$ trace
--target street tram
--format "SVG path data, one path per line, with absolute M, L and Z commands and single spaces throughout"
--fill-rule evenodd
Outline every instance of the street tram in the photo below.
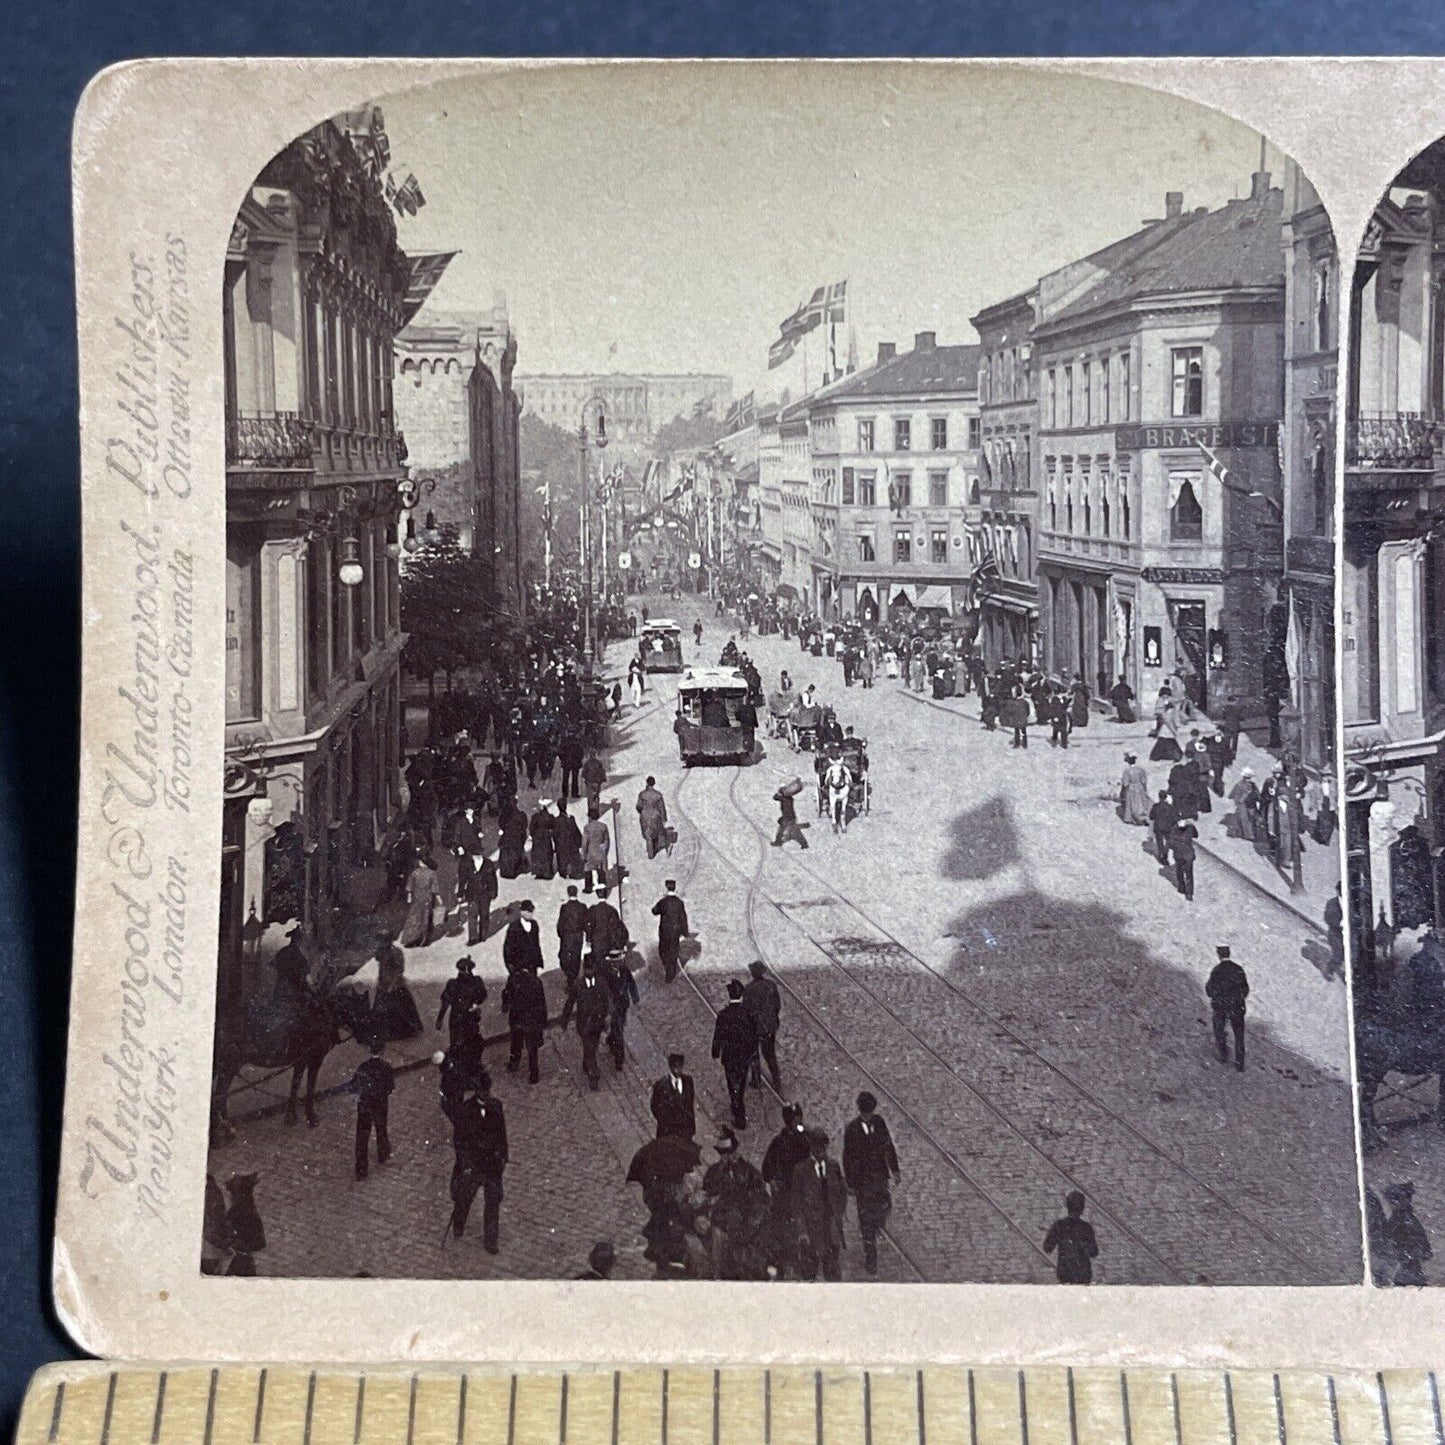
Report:
M 642 627 L 639 639 L 639 652 L 644 670 L 648 672 L 679 672 L 683 670 L 683 646 L 681 630 L 675 622 L 667 619 L 651 619 Z
M 674 726 L 682 762 L 689 767 L 702 760 L 741 763 L 751 760 L 755 747 L 755 728 L 752 722 L 739 721 L 739 709 L 747 706 L 749 687 L 747 679 L 737 669 L 718 667 L 688 668 L 678 686 L 678 707 Z

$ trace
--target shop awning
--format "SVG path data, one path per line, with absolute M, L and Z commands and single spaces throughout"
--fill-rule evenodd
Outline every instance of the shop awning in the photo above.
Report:
M 952 602 L 952 589 L 946 585 L 920 585 L 916 591 L 915 605 L 920 608 L 933 608 L 951 612 Z
M 1018 615 L 1032 618 L 1038 616 L 1038 608 L 1036 604 L 1032 604 L 1004 595 L 986 595 L 981 600 L 983 610 L 991 608 L 1014 613 Z
M 790 584 L 783 582 L 779 582 L 774 590 L 778 596 L 786 598 L 796 598 L 798 595 L 796 589 Z

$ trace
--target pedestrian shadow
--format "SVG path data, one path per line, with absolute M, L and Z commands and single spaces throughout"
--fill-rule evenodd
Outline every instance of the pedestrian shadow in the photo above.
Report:
M 1095 1162 L 1080 1172 L 1081 1187 L 1128 1172 L 1130 1197 L 1162 1198 L 1166 1190 L 1203 1202 L 1199 1187 L 1180 1168 L 1234 1200 L 1248 1198 L 1247 1214 L 1291 1235 L 1294 1258 L 1277 1259 L 1268 1278 L 1279 1284 L 1359 1283 L 1362 1276 L 1354 1154 L 1354 1107 L 1343 1056 L 1336 1076 L 1279 1041 L 1268 1024 L 1250 1015 L 1246 1072 L 1220 1067 L 1201 972 L 1212 961 L 1214 939 L 1199 939 L 1197 959 L 1165 958 L 1130 931 L 1130 919 L 1104 904 L 1074 902 L 1026 888 L 955 916 L 943 930 L 956 945 L 942 972 L 954 993 L 971 1047 L 956 1052 L 956 1071 L 1012 1119 L 1046 1119 L 1051 1157 Z M 1218 1237 L 1206 1248 L 1171 1240 L 1169 1253 L 1188 1254 L 1199 1284 L 1261 1283 L 1261 1262 L 1242 1260 L 1233 1244 L 1242 1221 L 1214 1208 L 1193 1212 L 1191 1228 L 1215 1228 Z M 1229 941 L 1246 969 L 1267 967 L 1269 959 L 1251 957 L 1247 935 Z M 1304 1214 L 1312 1221 L 1307 1243 L 1284 1224 Z M 1127 1198 L 1099 1185 L 1100 1205 L 1127 1208 Z M 1339 1030 L 1342 1052 L 1348 1036 L 1342 1015 Z

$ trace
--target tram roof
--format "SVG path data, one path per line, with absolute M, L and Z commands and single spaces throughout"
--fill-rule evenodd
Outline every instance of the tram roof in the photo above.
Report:
M 689 667 L 679 682 L 679 691 L 722 690 L 747 692 L 748 682 L 739 670 L 725 667 Z
M 664 631 L 681 632 L 680 625 L 669 619 L 652 618 L 643 627 L 643 632 Z

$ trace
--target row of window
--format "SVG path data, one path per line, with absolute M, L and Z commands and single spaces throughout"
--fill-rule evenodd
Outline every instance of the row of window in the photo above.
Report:
M 1029 399 L 1031 392 L 1031 375 L 1028 357 L 1020 346 L 990 353 L 979 373 L 979 400 L 982 405 Z
M 924 551 L 920 547 L 916 560 L 914 535 L 911 528 L 901 527 L 893 529 L 893 562 L 905 564 L 924 560 Z M 932 564 L 947 564 L 949 553 L 949 531 L 943 527 L 936 527 L 930 530 L 927 557 Z M 877 561 L 875 538 L 873 532 L 861 532 L 856 535 L 857 561 L 869 563 Z
M 842 504 L 846 506 L 870 507 L 880 505 L 877 474 L 844 467 L 842 471 Z M 896 509 L 908 508 L 914 504 L 912 474 L 907 472 L 890 472 L 888 479 L 887 490 L 880 502 Z M 946 472 L 929 472 L 927 480 L 927 505 L 934 507 L 945 507 L 949 505 L 948 490 L 948 476 Z
M 968 539 L 970 564 L 977 565 L 986 552 L 992 554 L 1005 575 L 1031 575 L 1028 528 L 994 526 L 986 543 L 981 545 L 972 533 Z M 912 527 L 898 526 L 893 529 L 892 562 L 899 564 L 927 561 L 934 565 L 948 564 L 950 553 L 950 536 L 946 526 L 934 526 L 929 530 L 925 547 L 919 547 Z M 871 530 L 859 530 L 855 537 L 856 555 L 859 563 L 873 563 L 878 560 L 875 533 Z M 961 553 L 962 538 L 953 549 Z
M 913 429 L 911 417 L 902 416 L 892 418 L 893 451 L 913 451 Z M 858 418 L 857 423 L 857 451 L 872 452 L 878 450 L 877 418 Z M 934 417 L 929 419 L 929 444 L 932 451 L 945 451 L 949 449 L 949 421 L 947 417 Z M 977 449 L 980 443 L 981 418 L 971 416 L 968 421 L 968 449 Z

